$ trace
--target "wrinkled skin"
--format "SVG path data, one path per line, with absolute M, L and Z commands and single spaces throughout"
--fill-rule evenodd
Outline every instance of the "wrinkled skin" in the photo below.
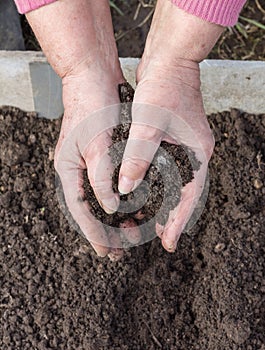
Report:
M 119 203 L 119 195 L 113 193 L 111 183 L 112 165 L 106 153 L 111 141 L 112 128 L 103 128 L 104 132 L 96 133 L 92 142 L 88 142 L 86 134 L 76 132 L 84 120 L 88 120 L 94 112 L 119 103 L 117 85 L 125 81 L 120 66 L 114 38 L 108 1 L 76 0 L 65 0 L 56 2 L 29 13 L 27 17 L 50 63 L 63 81 L 63 99 L 65 111 L 60 135 L 55 154 L 55 167 L 61 178 L 68 207 L 86 237 L 100 256 L 108 255 L 113 260 L 119 260 L 124 252 L 119 246 L 119 237 L 114 233 L 106 234 L 101 226 L 89 213 L 89 204 L 77 201 L 82 192 L 82 170 L 87 169 L 88 177 L 100 204 L 107 213 L 112 213 L 117 210 Z M 180 203 L 176 209 L 171 212 L 166 227 L 156 225 L 157 235 L 161 238 L 163 246 L 170 252 L 174 251 L 180 235 L 189 219 L 203 188 L 209 160 L 213 150 L 214 142 L 205 116 L 200 89 L 199 62 L 206 57 L 223 30 L 220 26 L 205 22 L 180 10 L 168 0 L 158 0 L 157 6 L 143 56 L 138 68 L 136 77 L 137 85 L 133 108 L 133 121 L 119 176 L 119 192 L 126 193 L 139 184 L 152 160 L 152 156 L 162 140 L 175 143 L 181 143 L 191 147 L 202 164 L 198 172 L 194 173 L 194 180 L 183 188 Z M 139 239 L 139 233 L 131 228 L 135 226 L 131 221 L 120 226 L 127 231 L 128 240 Z M 61 152 L 67 140 L 72 146 L 76 162 L 71 161 L 71 154 Z M 140 146 L 146 146 L 150 141 L 154 149 L 143 156 L 138 150 Z M 109 120 L 117 122 L 118 110 L 114 107 Z M 104 159 L 102 172 L 95 172 L 102 157 Z M 102 130 L 101 125 L 94 125 L 96 130 Z

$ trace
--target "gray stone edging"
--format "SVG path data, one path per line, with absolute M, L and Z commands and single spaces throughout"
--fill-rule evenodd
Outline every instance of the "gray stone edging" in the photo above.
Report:
M 59 116 L 63 113 L 63 107 L 61 97 L 61 80 L 54 72 L 41 52 L 19 51 L 0 51 L 0 105 L 12 105 L 26 111 L 36 111 L 42 116 L 50 118 L 55 118 Z M 202 89 L 206 113 L 208 114 L 231 109 L 236 108 L 243 110 L 249 113 L 265 113 L 264 93 L 265 91 L 265 62 L 261 61 L 239 61 L 217 60 L 205 60 L 200 64 L 201 70 Z M 125 76 L 130 83 L 135 87 L 135 72 L 139 59 L 133 58 L 121 58 L 121 63 Z

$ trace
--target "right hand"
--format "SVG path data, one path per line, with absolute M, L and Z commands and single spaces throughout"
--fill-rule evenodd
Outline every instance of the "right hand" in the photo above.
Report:
M 116 76 L 104 71 L 102 66 L 96 75 L 96 67 L 91 72 L 88 68 L 77 73 L 72 72 L 63 79 L 63 94 L 65 110 L 58 143 L 55 152 L 55 168 L 60 178 L 66 204 L 72 216 L 84 235 L 91 244 L 99 256 L 108 255 L 111 260 L 119 260 L 123 255 L 122 243 L 120 237 L 120 233 L 109 227 L 106 233 L 101 222 L 92 215 L 90 205 L 85 197 L 83 174 L 85 170 L 90 184 L 99 203 L 106 213 L 111 214 L 118 210 L 119 204 L 119 194 L 113 192 L 112 181 L 114 169 L 109 152 L 109 148 L 112 144 L 112 132 L 114 127 L 120 124 L 120 99 L 117 86 L 124 81 L 120 68 L 116 70 Z M 140 241 L 141 237 L 139 228 L 130 219 L 120 223 L 120 230 L 128 242 L 133 245 Z
M 100 222 L 96 220 L 90 212 L 90 204 L 84 201 L 83 172 L 86 168 L 90 183 L 99 202 L 105 211 L 110 214 L 116 211 L 119 205 L 119 195 L 112 192 L 112 177 L 113 169 L 107 148 L 111 145 L 111 136 L 112 130 L 109 125 L 118 124 L 119 112 L 118 108 L 119 104 L 118 84 L 124 81 L 121 71 L 118 71 L 116 76 L 112 76 L 101 70 L 96 74 L 95 70 L 87 69 L 72 73 L 63 78 L 63 97 L 65 110 L 59 138 L 55 152 L 55 168 L 60 178 L 62 184 L 65 200 L 69 210 L 85 236 L 91 244 L 99 256 L 104 256 L 111 253 L 117 256 L 122 255 L 122 249 L 110 249 L 115 243 L 110 241 L 110 237 L 105 232 Z M 112 111 L 111 115 L 104 113 L 104 107 L 108 107 L 106 111 Z M 99 165 L 102 171 L 97 171 Z M 116 236 L 111 238 L 117 240 Z
M 122 249 L 112 247 L 119 247 L 119 237 L 111 233 L 107 235 L 100 222 L 96 221 L 90 211 L 90 204 L 80 199 L 84 196 L 83 185 L 83 171 L 87 169 L 88 177 L 99 202 L 105 210 L 110 213 L 117 209 L 119 202 L 119 197 L 113 193 L 111 183 L 112 166 L 108 154 L 108 147 L 111 143 L 111 123 L 117 123 L 119 114 L 117 110 L 119 104 L 118 85 L 124 81 L 119 62 L 112 24 L 108 0 L 99 1 L 89 0 L 66 0 L 56 2 L 27 13 L 27 18 L 49 62 L 57 74 L 62 78 L 63 90 L 64 115 L 59 139 L 55 153 L 55 167 L 60 177 L 62 184 L 67 206 L 85 236 L 94 248 L 98 255 L 103 256 L 109 254 L 110 259 L 118 259 L 122 254 Z M 111 108 L 112 113 L 105 113 L 98 112 L 107 107 Z M 96 172 L 100 164 L 101 171 Z M 95 117 L 101 115 L 100 120 Z

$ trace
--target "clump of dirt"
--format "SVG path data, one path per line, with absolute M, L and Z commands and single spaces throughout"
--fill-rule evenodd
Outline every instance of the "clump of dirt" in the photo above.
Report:
M 120 224 L 126 220 L 132 219 L 139 225 L 147 222 L 156 216 L 156 220 L 160 225 L 165 225 L 168 217 L 169 211 L 174 209 L 178 205 L 180 198 L 180 192 L 182 188 L 193 179 L 193 171 L 199 169 L 200 164 L 196 159 L 194 152 L 180 145 L 170 144 L 166 142 L 162 142 L 160 147 L 156 153 L 142 183 L 132 192 L 126 195 L 120 195 L 121 204 L 117 212 L 113 214 L 106 214 L 99 204 L 95 196 L 92 188 L 88 180 L 86 171 L 84 171 L 85 194 L 85 198 L 91 206 L 91 211 L 96 219 L 109 226 L 116 227 L 120 227 Z M 114 128 L 112 136 L 113 145 L 110 148 L 109 153 L 113 164 L 116 165 L 113 177 L 113 188 L 114 192 L 118 193 L 118 179 L 121 162 L 125 148 L 129 135 L 129 131 L 131 123 L 131 104 L 133 100 L 134 91 L 128 83 L 124 83 L 119 86 L 121 105 L 120 124 Z M 153 221 L 148 230 L 155 230 L 155 221 Z M 125 205 L 127 210 L 122 211 Z
M 144 245 L 130 249 L 122 260 L 115 263 L 96 257 L 88 243 L 71 228 L 58 206 L 54 182 L 53 153 L 60 127 L 60 120 L 38 119 L 35 114 L 24 113 L 15 108 L 7 107 L 0 110 L 0 145 L 6 142 L 5 147 L 1 147 L 0 160 L 0 348 L 4 350 L 24 349 L 53 350 L 91 349 L 152 350 L 206 349 L 211 350 L 263 350 L 265 345 L 265 209 L 265 115 L 249 115 L 235 110 L 210 116 L 209 120 L 216 140 L 216 147 L 210 163 L 210 191 L 205 210 L 198 223 L 187 233 L 182 234 L 176 253 L 171 255 L 163 249 L 158 238 Z M 16 145 L 23 145 L 27 150 L 24 157 L 19 153 Z M 3 154 L 9 146 L 9 156 Z M 14 154 L 15 161 L 10 161 Z

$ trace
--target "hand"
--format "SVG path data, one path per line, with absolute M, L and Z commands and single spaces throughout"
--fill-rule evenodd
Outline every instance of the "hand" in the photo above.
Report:
M 83 172 L 86 168 L 88 177 L 100 204 L 107 213 L 113 213 L 119 207 L 119 195 L 113 193 L 111 180 L 113 169 L 108 152 L 111 141 L 112 126 L 118 124 L 119 112 L 119 103 L 118 84 L 125 82 L 120 66 L 113 31 L 108 1 L 78 0 L 65 0 L 56 2 L 29 13 L 27 17 L 50 63 L 58 74 L 62 78 L 63 88 L 64 115 L 59 139 L 55 153 L 55 167 L 61 179 L 67 206 L 85 236 L 94 248 L 98 255 L 103 256 L 108 254 L 111 259 L 119 259 L 123 253 L 119 240 L 119 236 L 112 231 L 107 235 L 101 223 L 94 218 L 90 211 L 90 204 L 84 201 L 83 178 Z
M 137 71 L 137 85 L 132 112 L 132 123 L 128 142 L 125 150 L 119 178 L 119 191 L 126 194 L 136 187 L 143 178 L 161 141 L 165 141 L 185 145 L 195 152 L 196 157 L 201 163 L 199 170 L 194 173 L 194 179 L 182 189 L 180 203 L 170 214 L 165 226 L 156 223 L 156 232 L 161 239 L 164 247 L 171 253 L 175 250 L 177 242 L 191 215 L 199 199 L 203 189 L 207 172 L 207 165 L 213 151 L 214 140 L 205 115 L 200 88 L 200 75 L 198 62 L 206 56 L 221 33 L 223 28 L 217 25 L 205 22 L 180 10 L 169 1 L 165 0 L 158 0 L 157 6 L 147 41 L 144 54 Z
M 92 75 L 89 69 L 75 74 L 73 70 L 70 74 L 63 78 L 63 88 L 65 111 L 59 139 L 55 152 L 55 167 L 60 178 L 66 204 L 75 221 L 79 226 L 81 231 L 94 248 L 98 255 L 103 256 L 108 255 L 111 260 L 118 260 L 122 257 L 124 252 L 122 248 L 124 244 L 135 245 L 141 241 L 141 233 L 134 220 L 126 219 L 120 223 L 119 230 L 109 227 L 105 231 L 100 221 L 95 219 L 91 212 L 91 207 L 86 196 L 84 182 L 84 171 L 86 173 L 95 195 L 99 203 L 106 213 L 111 214 L 118 210 L 119 204 L 119 194 L 113 192 L 112 181 L 114 169 L 109 153 L 109 148 L 112 144 L 112 136 L 113 128 L 120 124 L 120 98 L 118 92 L 118 84 L 124 80 L 121 74 L 119 81 L 109 74 L 105 74 L 105 78 L 103 86 L 92 79 L 95 72 L 94 66 Z M 102 66 L 100 73 L 104 70 Z
M 124 154 L 124 160 L 120 172 L 119 192 L 127 193 L 136 187 L 144 176 L 161 141 L 184 145 L 194 151 L 196 158 L 201 162 L 199 170 L 194 172 L 194 179 L 181 190 L 181 201 L 175 210 L 171 211 L 167 223 L 164 227 L 157 223 L 156 232 L 161 237 L 163 246 L 169 251 L 174 251 L 179 237 L 186 225 L 199 199 L 203 189 L 207 172 L 207 165 L 213 150 L 214 142 L 203 108 L 202 99 L 199 87 L 199 68 L 197 63 L 185 61 L 179 61 L 177 66 L 165 68 L 156 67 L 139 81 L 136 91 L 133 106 L 132 114 L 133 121 L 131 126 L 129 139 Z M 124 181 L 123 175 L 130 179 Z
M 93 75 L 87 70 L 76 74 L 72 73 L 63 78 L 63 90 L 65 110 L 59 138 L 55 152 L 55 168 L 60 177 L 67 207 L 83 233 L 94 248 L 98 255 L 104 256 L 111 252 L 111 248 L 114 244 L 104 230 L 100 222 L 96 220 L 90 212 L 90 204 L 84 200 L 83 174 L 86 170 L 88 178 L 98 201 L 104 210 L 110 214 L 116 211 L 119 205 L 119 195 L 112 192 L 112 178 L 113 168 L 108 153 L 108 149 L 111 144 L 112 126 L 119 124 L 119 98 L 117 86 L 123 79 L 121 74 L 119 80 L 106 74 L 107 79 L 99 83 L 99 79 L 93 80 Z M 122 250 L 115 250 L 116 255 L 122 255 Z M 97 77 L 94 68 L 93 73 Z M 98 74 L 102 74 L 103 68 Z

